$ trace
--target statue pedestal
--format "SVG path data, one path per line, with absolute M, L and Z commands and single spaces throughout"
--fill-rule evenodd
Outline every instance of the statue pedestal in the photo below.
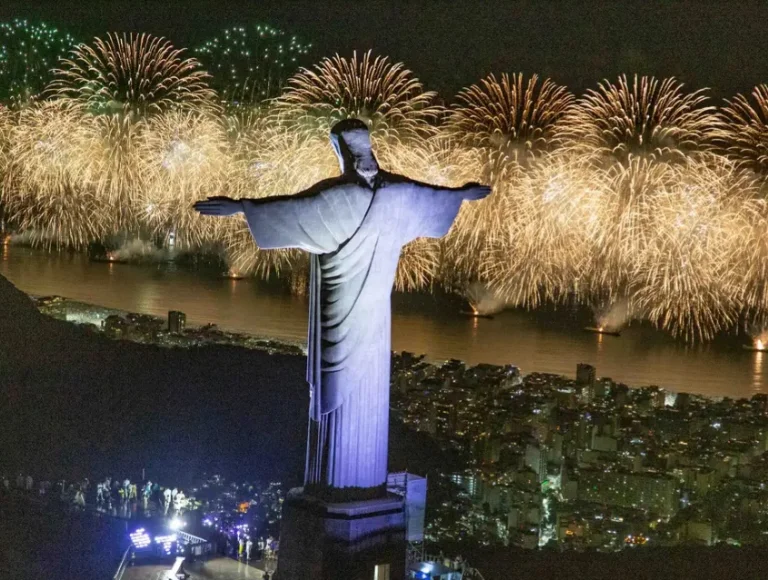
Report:
M 297 580 L 306 578 L 316 580 L 391 580 L 405 578 L 406 545 L 405 534 L 406 525 L 404 502 L 401 497 L 391 495 L 382 499 L 336 504 L 330 504 L 304 494 L 301 487 L 290 491 L 283 506 L 278 564 L 276 580 Z

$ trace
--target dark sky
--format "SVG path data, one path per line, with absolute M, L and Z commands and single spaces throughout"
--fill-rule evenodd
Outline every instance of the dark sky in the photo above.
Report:
M 181 46 L 199 43 L 226 26 L 265 21 L 315 42 L 317 55 L 372 48 L 404 62 L 430 87 L 446 95 L 490 72 L 539 72 L 580 91 L 603 78 L 627 72 L 677 76 L 692 87 L 711 87 L 716 95 L 726 96 L 768 81 L 768 0 L 705 0 L 677 1 L 665 0 L 605 1 L 509 0 L 456 1 L 422 0 L 387 2 L 379 0 L 338 1 L 272 0 L 1 0 L 0 19 L 23 16 L 62 24 L 87 37 L 109 30 L 154 32 L 168 37 Z

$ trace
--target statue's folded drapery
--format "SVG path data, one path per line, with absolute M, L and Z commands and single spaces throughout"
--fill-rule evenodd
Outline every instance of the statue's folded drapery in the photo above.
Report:
M 299 248 L 311 253 L 309 338 L 307 379 L 310 385 L 310 417 L 316 428 L 308 462 L 306 482 L 341 486 L 369 487 L 384 484 L 387 474 L 391 324 L 390 295 L 402 246 L 418 237 L 441 237 L 447 233 L 457 214 L 463 200 L 462 190 L 439 189 L 380 172 L 373 189 L 361 183 L 328 180 L 297 196 L 243 200 L 245 214 L 255 241 L 262 249 L 281 248 Z

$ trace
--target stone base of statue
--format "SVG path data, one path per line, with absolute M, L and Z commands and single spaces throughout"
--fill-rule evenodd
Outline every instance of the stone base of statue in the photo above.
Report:
M 402 497 L 391 495 L 378 499 L 345 503 L 327 503 L 304 492 L 302 487 L 290 491 L 283 505 L 278 563 L 275 580 L 296 580 L 306 578 L 316 580 L 384 580 L 405 578 L 406 530 L 405 507 Z

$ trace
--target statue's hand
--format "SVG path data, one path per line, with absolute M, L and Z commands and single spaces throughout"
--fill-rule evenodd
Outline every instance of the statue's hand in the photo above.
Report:
M 483 199 L 491 193 L 491 186 L 482 185 L 477 183 L 468 183 L 462 187 L 464 198 L 466 200 L 478 200 Z
M 193 207 L 197 211 L 202 215 L 217 216 L 223 217 L 230 216 L 243 212 L 243 207 L 242 202 L 223 196 L 208 197 L 207 200 L 196 202 Z

